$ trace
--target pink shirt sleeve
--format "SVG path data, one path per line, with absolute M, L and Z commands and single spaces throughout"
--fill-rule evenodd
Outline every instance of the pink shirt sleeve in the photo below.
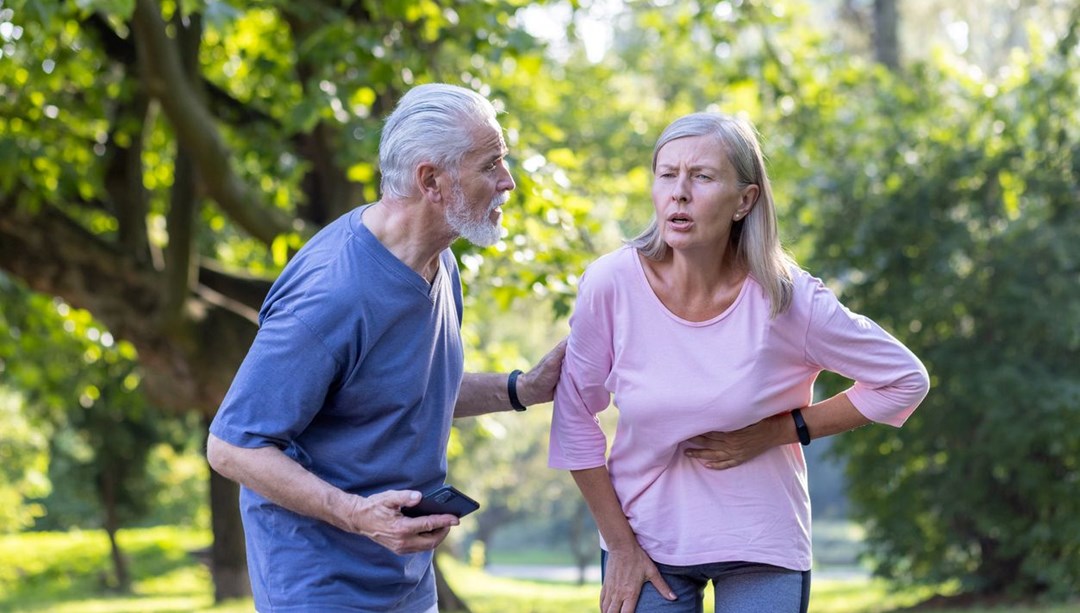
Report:
M 604 466 L 606 461 L 607 439 L 595 415 L 609 407 L 611 396 L 604 383 L 611 372 L 613 357 L 613 331 L 612 294 L 605 294 L 590 283 L 590 276 L 587 270 L 581 278 L 575 309 L 570 319 L 571 332 L 561 372 L 560 382 L 556 389 L 549 447 L 549 466 L 556 469 L 575 470 Z
M 818 280 L 811 300 L 810 318 L 805 347 L 807 362 L 821 369 L 834 372 L 856 382 L 846 392 L 850 400 L 861 413 L 870 420 L 899 427 L 904 423 L 928 393 L 929 383 L 927 371 L 919 359 L 901 343 L 868 318 L 851 312 Z

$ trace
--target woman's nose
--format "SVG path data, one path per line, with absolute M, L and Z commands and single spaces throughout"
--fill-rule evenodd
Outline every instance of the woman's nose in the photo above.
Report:
M 687 188 L 685 177 L 678 177 L 673 186 L 671 196 L 673 201 L 678 202 L 684 202 L 689 200 L 689 191 Z

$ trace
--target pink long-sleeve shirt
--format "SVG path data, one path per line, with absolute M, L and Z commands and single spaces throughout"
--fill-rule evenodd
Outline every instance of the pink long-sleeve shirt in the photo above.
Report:
M 856 382 L 846 393 L 856 408 L 868 419 L 900 427 L 928 392 L 928 376 L 921 362 L 904 346 L 869 319 L 848 311 L 818 279 L 795 269 L 792 307 L 770 320 L 770 302 L 761 285 L 748 277 L 733 304 L 716 318 L 701 322 L 688 322 L 669 311 L 651 289 L 636 250 L 626 247 L 596 260 L 581 279 L 562 376 L 556 392 L 551 432 L 549 466 L 573 471 L 607 465 L 617 496 L 641 546 L 657 563 L 691 565 L 725 561 L 761 562 L 801 571 L 811 568 L 810 511 L 805 460 L 799 443 L 776 447 L 735 468 L 715 471 L 684 455 L 687 439 L 708 431 L 735 431 L 773 415 L 811 404 L 813 382 L 822 370 L 833 371 Z M 596 415 L 608 407 L 613 396 L 620 415 L 610 452 Z

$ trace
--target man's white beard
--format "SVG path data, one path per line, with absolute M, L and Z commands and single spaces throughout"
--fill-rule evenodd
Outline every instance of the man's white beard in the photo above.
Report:
M 455 180 L 451 192 L 451 200 L 446 210 L 446 220 L 449 226 L 460 236 L 477 246 L 486 247 L 495 244 L 501 237 L 501 223 L 491 220 L 491 213 L 508 200 L 508 192 L 502 192 L 493 199 L 484 213 L 479 219 L 470 219 L 470 211 L 465 201 L 465 197 L 460 183 Z

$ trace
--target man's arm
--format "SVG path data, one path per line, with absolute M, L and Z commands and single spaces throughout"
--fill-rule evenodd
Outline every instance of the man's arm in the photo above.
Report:
M 417 518 L 404 517 L 399 510 L 404 506 L 413 506 L 420 501 L 421 493 L 414 491 L 387 491 L 367 497 L 350 494 L 324 481 L 305 469 L 276 447 L 244 448 L 232 445 L 211 434 L 207 446 L 207 458 L 212 468 L 220 474 L 247 487 L 273 502 L 292 511 L 324 521 L 345 531 L 365 536 L 399 554 L 435 549 L 447 535 L 451 526 L 458 525 L 459 519 L 451 515 L 434 515 Z
M 475 416 L 488 413 L 513 409 L 508 392 L 508 375 L 504 373 L 465 373 L 454 410 L 454 418 Z M 555 387 L 558 381 L 567 341 L 563 339 L 550 351 L 546 354 L 534 368 L 518 377 L 516 381 L 516 391 L 520 402 L 526 406 L 553 401 Z

